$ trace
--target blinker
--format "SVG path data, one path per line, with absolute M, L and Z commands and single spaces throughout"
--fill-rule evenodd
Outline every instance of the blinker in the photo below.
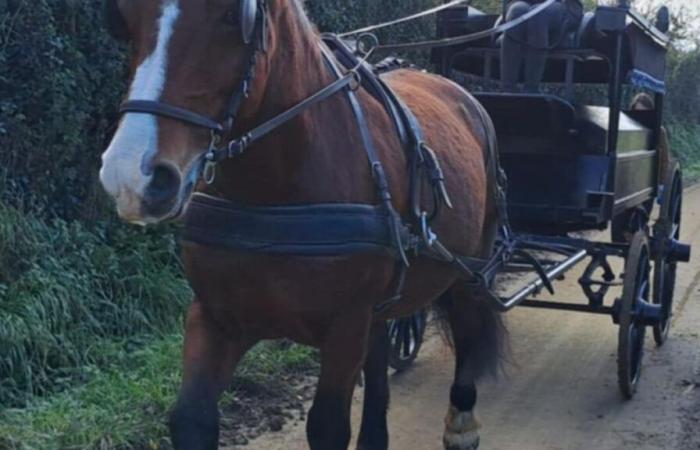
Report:
M 258 10 L 258 0 L 240 0 L 240 25 L 243 41 L 246 45 L 251 43 L 254 37 L 256 23 Z

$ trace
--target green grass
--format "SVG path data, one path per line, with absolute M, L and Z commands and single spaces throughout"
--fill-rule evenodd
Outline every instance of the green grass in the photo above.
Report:
M 147 232 L 116 225 L 98 225 L 89 229 L 77 222 L 41 219 L 30 213 L 0 205 L 0 407 L 20 406 L 29 398 L 58 391 L 90 379 L 86 366 L 101 366 L 109 362 L 101 349 L 104 342 L 117 339 L 130 339 L 134 348 L 138 347 L 140 336 L 172 332 L 180 327 L 182 314 L 191 297 L 191 293 L 178 265 L 173 237 L 162 230 Z
M 173 334 L 160 339 L 130 354 L 125 344 L 112 344 L 103 349 L 113 363 L 102 369 L 93 368 L 92 380 L 84 385 L 54 395 L 42 400 L 36 399 L 21 409 L 8 410 L 0 414 L 0 448 L 9 450 L 102 449 L 160 448 L 168 443 L 166 425 L 167 412 L 174 402 L 180 377 L 181 334 Z M 241 363 L 233 384 L 233 390 L 226 395 L 223 402 L 233 402 L 236 396 L 236 386 L 253 382 L 260 384 L 271 383 L 283 373 L 296 370 L 306 370 L 315 366 L 315 353 L 309 348 L 281 343 L 264 343 L 253 349 Z
M 687 182 L 691 182 L 700 180 L 700 125 L 694 125 L 675 123 L 668 126 L 670 134 L 672 152 L 679 158 L 682 164 L 684 178 Z

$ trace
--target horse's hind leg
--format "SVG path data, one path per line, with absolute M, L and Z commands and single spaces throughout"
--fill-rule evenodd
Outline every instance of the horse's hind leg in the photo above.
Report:
M 450 406 L 445 422 L 443 441 L 446 450 L 472 450 L 478 448 L 479 443 L 478 424 L 474 410 L 477 398 L 476 380 L 487 371 L 496 369 L 499 360 L 505 332 L 499 314 L 483 301 L 470 297 L 465 290 L 458 287 L 453 289 L 440 300 L 439 306 L 445 310 L 450 326 L 456 359 L 455 377 L 450 393 Z
M 362 450 L 388 450 L 387 410 L 389 403 L 388 364 L 389 343 L 387 325 L 385 321 L 374 323 L 371 329 L 367 355 L 364 366 L 364 377 L 365 385 L 362 420 L 357 449 Z
M 310 450 L 344 450 L 348 448 L 351 435 L 350 413 L 352 396 L 359 372 L 365 359 L 371 319 L 371 314 L 368 310 L 367 314 L 354 312 L 350 315 L 336 318 L 329 326 L 325 341 L 321 347 L 321 372 L 313 405 L 310 411 L 307 426 L 307 434 Z
M 218 448 L 219 434 L 219 416 L 217 403 L 220 396 L 229 383 L 236 365 L 253 343 L 228 335 L 223 335 L 209 318 L 199 302 L 195 301 L 190 308 L 187 318 L 184 350 L 183 355 L 183 379 L 177 402 L 171 414 L 169 423 L 172 442 L 175 450 L 213 450 Z

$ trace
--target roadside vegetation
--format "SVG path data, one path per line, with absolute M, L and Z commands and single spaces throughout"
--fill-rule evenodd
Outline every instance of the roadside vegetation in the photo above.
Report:
M 102 29 L 101 2 L 80 2 L 76 0 L 0 0 L 0 449 L 80 449 L 167 448 L 165 420 L 179 381 L 182 318 L 192 295 L 181 273 L 174 228 L 140 230 L 118 223 L 97 182 L 100 155 L 116 123 L 115 110 L 125 89 L 125 49 L 114 42 Z M 686 177 L 700 178 L 700 96 L 697 79 L 700 68 L 700 52 L 683 22 L 677 22 L 674 37 L 685 44 L 671 53 L 668 116 L 673 151 L 683 161 Z M 260 394 L 249 386 L 265 386 L 278 392 L 287 390 L 281 374 L 305 374 L 316 369 L 315 352 L 289 343 L 267 343 L 255 348 L 242 364 L 223 406 L 243 397 Z M 400 16 L 439 3 L 435 0 L 307 0 L 307 8 L 322 30 L 341 31 Z M 418 39 L 434 34 L 431 19 L 393 29 L 381 39 L 394 42 Z M 500 9 L 500 0 L 474 0 L 475 6 L 494 11 Z
M 101 343 L 99 350 L 105 363 L 101 367 L 90 365 L 83 368 L 88 374 L 88 381 L 81 385 L 49 397 L 37 397 L 22 408 L 6 410 L 0 414 L 0 448 L 23 450 L 52 449 L 91 449 L 168 448 L 166 421 L 167 413 L 174 402 L 180 378 L 180 356 L 183 338 L 179 333 L 155 338 L 133 350 L 134 343 L 128 341 Z M 255 348 L 241 364 L 230 390 L 223 398 L 220 406 L 225 410 L 238 400 L 238 395 L 247 395 L 252 386 L 271 389 L 274 397 L 283 397 L 291 387 L 279 381 L 282 374 L 296 373 L 301 376 L 316 368 L 314 352 L 308 348 L 284 343 L 264 343 Z

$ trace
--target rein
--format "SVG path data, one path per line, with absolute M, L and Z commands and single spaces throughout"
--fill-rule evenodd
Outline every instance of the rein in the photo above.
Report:
M 464 44 L 507 31 L 523 24 L 542 12 L 558 0 L 548 0 L 517 19 L 481 32 L 450 38 L 401 44 L 373 45 L 368 49 L 362 49 L 363 56 L 358 65 L 350 70 L 340 78 L 287 110 L 239 137 L 231 140 L 224 146 L 219 145 L 223 136 L 231 130 L 242 104 L 249 95 L 254 80 L 258 54 L 267 52 L 267 29 L 268 13 L 266 0 L 258 0 L 254 28 L 251 34 L 256 39 L 244 39 L 244 43 L 248 46 L 250 55 L 240 83 L 230 100 L 223 116 L 223 120 L 219 121 L 193 111 L 158 101 L 144 100 L 130 100 L 123 103 L 120 108 L 120 114 L 133 113 L 149 114 L 174 119 L 191 125 L 210 130 L 211 138 L 208 148 L 200 157 L 201 175 L 208 184 L 214 183 L 216 165 L 221 161 L 241 155 L 250 145 L 298 116 L 315 105 L 348 88 L 355 91 L 361 84 L 362 78 L 358 69 L 371 55 L 374 51 L 426 49 Z M 378 44 L 374 36 L 365 32 L 390 26 L 433 14 L 455 5 L 468 2 L 471 0 L 455 0 L 449 3 L 400 19 L 346 33 L 339 36 L 359 35 L 358 46 L 366 36 Z
M 204 178 L 210 185 L 213 181 L 213 171 L 217 163 L 240 155 L 252 144 L 298 116 L 305 111 L 348 87 L 355 89 L 360 83 L 360 75 L 356 70 L 352 70 L 321 90 L 285 111 L 241 136 L 228 142 L 225 146 L 218 147 L 214 135 L 209 149 L 204 156 L 205 161 Z
M 499 34 L 506 32 L 522 25 L 543 12 L 550 6 L 561 0 L 547 0 L 531 10 L 516 19 L 501 24 L 486 30 L 470 34 L 447 38 L 406 43 L 402 44 L 393 44 L 379 45 L 375 51 L 391 51 L 422 50 L 454 46 L 476 41 Z
M 421 12 L 397 19 L 374 25 L 365 27 L 347 32 L 338 34 L 338 37 L 345 38 L 375 31 L 404 23 L 435 14 L 446 9 L 462 4 L 470 4 L 473 0 L 452 0 L 454 1 L 425 10 Z
M 241 82 L 231 98 L 221 122 L 189 110 L 157 101 L 133 100 L 122 103 L 120 113 L 140 113 L 166 117 L 211 131 L 209 148 L 200 155 L 200 175 L 209 184 L 214 182 L 216 165 L 223 160 L 241 155 L 252 144 L 321 102 L 341 92 L 346 93 L 358 126 L 380 203 L 376 208 L 359 205 L 306 205 L 301 208 L 254 208 L 245 210 L 235 205 L 211 204 L 204 206 L 201 200 L 193 203 L 195 209 L 218 211 L 219 227 L 229 229 L 231 217 L 244 218 L 251 223 L 250 234 L 266 229 L 283 218 L 285 228 L 293 223 L 302 224 L 300 231 L 326 220 L 325 225 L 333 223 L 361 244 L 352 249 L 378 245 L 391 249 L 396 257 L 395 295 L 385 302 L 375 306 L 376 313 L 400 301 L 409 262 L 408 254 L 422 255 L 448 263 L 473 287 L 488 290 L 488 281 L 483 270 L 513 251 L 512 245 L 506 245 L 488 261 L 472 259 L 454 254 L 442 244 L 430 226 L 441 204 L 451 208 L 451 203 L 444 185 L 444 176 L 436 157 L 423 140 L 419 124 L 411 112 L 373 72 L 365 63 L 375 49 L 389 48 L 377 46 L 373 35 L 361 35 L 357 42 L 361 44 L 365 36 L 372 38 L 370 47 L 360 58 L 335 36 L 325 36 L 321 49 L 328 66 L 336 76 L 335 81 L 273 118 L 223 145 L 219 145 L 223 135 L 231 130 L 242 104 L 249 95 L 254 78 L 258 53 L 267 51 L 267 5 L 265 0 L 258 0 L 254 26 L 249 39 L 243 39 L 251 53 Z M 372 141 L 371 133 L 356 92 L 365 82 L 379 93 L 379 98 L 394 119 L 400 135 L 402 129 L 407 130 L 406 147 L 410 150 L 411 174 L 412 221 L 404 221 L 394 207 L 385 170 Z M 324 227 L 318 236 L 310 237 L 298 234 L 299 246 L 284 247 L 285 241 L 274 240 L 280 235 L 273 226 L 272 233 L 261 233 L 254 242 L 238 234 L 236 239 L 219 238 L 235 248 L 269 250 L 276 246 L 286 250 L 297 249 L 303 254 L 311 254 L 305 248 L 348 250 L 348 245 L 327 243 L 339 239 Z M 517 20 L 485 32 L 461 37 L 459 42 L 466 42 L 520 25 L 541 12 L 557 0 L 549 0 Z M 211 242 L 215 238 L 202 231 L 209 228 L 209 224 L 197 222 L 205 217 L 194 218 L 188 214 L 190 239 Z M 434 208 L 431 213 L 420 206 L 420 186 L 425 178 L 433 188 Z M 364 223 L 372 232 L 369 241 L 362 242 L 360 231 L 355 230 L 354 223 Z M 331 48 L 345 59 L 344 72 L 336 64 Z M 434 41 L 441 45 L 455 45 L 454 39 Z M 502 192 L 499 188 L 498 201 L 502 213 L 505 207 L 501 202 Z M 383 231 L 372 224 L 384 223 Z M 339 219 L 349 215 L 355 219 Z M 245 0 L 247 5 L 256 0 Z

